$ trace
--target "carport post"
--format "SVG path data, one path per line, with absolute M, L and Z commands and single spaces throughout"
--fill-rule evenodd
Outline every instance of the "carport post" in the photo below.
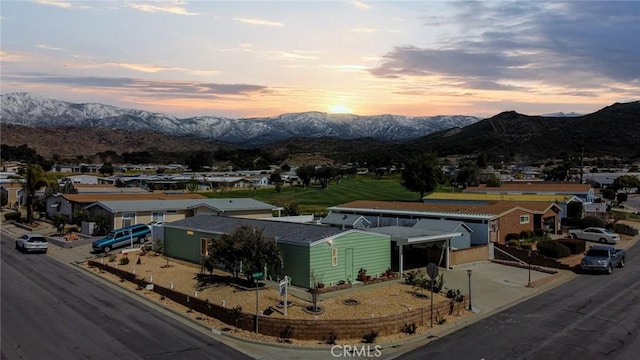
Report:
M 399 273 L 401 277 L 403 274 L 403 247 L 404 245 L 402 243 L 398 242 L 399 250 Z

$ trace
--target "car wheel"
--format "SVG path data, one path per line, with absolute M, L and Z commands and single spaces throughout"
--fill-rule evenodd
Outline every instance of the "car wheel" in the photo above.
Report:
M 17 240 L 15 243 L 15 249 L 19 249 L 19 246 Z
M 138 240 L 139 244 L 143 244 L 146 240 L 146 237 L 142 237 L 138 238 Z
M 111 251 L 111 247 L 109 246 L 105 246 L 103 249 L 104 252 L 107 253 Z
M 571 238 L 573 239 L 577 239 L 579 237 L 575 234 L 571 234 Z
M 603 244 L 606 244 L 607 242 L 608 241 L 604 238 L 600 238 L 602 239 L 599 239 L 599 242 Z
M 625 260 L 626 259 L 622 258 L 619 264 L 619 267 L 622 268 L 625 266 Z
M 606 273 L 609 275 L 611 275 L 613 271 L 613 269 L 612 265 L 608 265 L 607 270 L 606 268 Z

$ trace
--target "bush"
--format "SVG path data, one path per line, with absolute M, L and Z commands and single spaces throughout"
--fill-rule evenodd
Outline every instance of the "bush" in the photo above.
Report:
M 556 240 L 563 245 L 567 246 L 570 250 L 572 254 L 580 254 L 585 252 L 586 248 L 586 244 L 584 240 L 576 239 L 558 239 L 560 240 Z
M 581 222 L 581 226 L 582 228 L 591 227 L 604 227 L 604 222 L 601 218 L 593 216 L 588 216 L 583 218 Z
M 404 324 L 403 328 L 400 330 L 404 333 L 407 334 L 413 334 L 417 331 L 416 330 L 417 327 L 415 323 L 411 323 L 409 324 Z
M 512 239 L 508 241 L 508 245 L 511 246 L 515 247 L 520 248 L 521 244 L 519 240 L 513 239 Z
M 566 246 L 555 240 L 544 240 L 537 243 L 537 249 L 541 254 L 551 258 L 560 258 L 565 257 L 571 255 L 571 250 Z
M 509 240 L 519 240 L 520 238 L 520 234 L 514 233 L 510 233 L 506 235 L 505 239 L 508 243 Z
M 520 239 L 526 239 L 534 237 L 534 232 L 531 230 L 524 230 L 520 232 Z
M 532 243 L 523 243 L 520 245 L 520 249 L 527 250 L 532 250 Z
M 533 232 L 533 236 L 531 237 L 542 237 L 546 235 L 546 231 L 542 229 L 534 229 Z
M 618 224 L 614 224 L 612 230 L 617 233 L 632 236 L 638 235 L 638 229 L 635 228 L 626 224 L 616 223 Z
M 378 332 L 374 330 L 371 330 L 371 332 L 367 334 L 363 337 L 363 342 L 366 343 L 374 343 L 378 335 Z
M 125 265 L 129 264 L 129 258 L 125 256 L 121 258 L 120 257 L 119 264 L 121 265 Z
M 332 330 L 326 338 L 323 338 L 323 342 L 330 345 L 335 345 L 338 338 L 336 333 Z
M 21 213 L 19 212 L 10 212 L 4 215 L 5 220 L 9 221 L 13 221 L 20 222 L 21 218 Z

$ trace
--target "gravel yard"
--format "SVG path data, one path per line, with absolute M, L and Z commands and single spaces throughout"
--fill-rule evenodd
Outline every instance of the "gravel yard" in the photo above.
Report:
M 320 295 L 318 304 L 324 311 L 317 316 L 303 311 L 304 307 L 311 305 L 307 293 L 304 299 L 289 295 L 288 300 L 294 304 L 288 308 L 287 318 L 312 319 L 317 317 L 321 319 L 361 319 L 367 317 L 379 317 L 398 313 L 422 307 L 428 307 L 430 303 L 429 297 L 416 297 L 412 287 L 396 281 L 389 281 L 388 283 L 359 287 L 338 295 L 328 293 Z M 149 254 L 143 256 L 129 254 L 130 263 L 126 265 L 119 265 L 120 254 L 114 262 L 108 262 L 108 258 L 101 258 L 105 263 L 129 272 L 135 272 L 137 276 L 144 277 L 148 282 L 152 277 L 153 283 L 168 287 L 173 283 L 174 290 L 230 308 L 241 306 L 244 312 L 255 313 L 256 307 L 256 289 L 244 289 L 224 284 L 213 284 L 197 289 L 196 275 L 200 268 L 194 265 L 172 260 L 167 261 L 162 257 Z M 148 298 L 176 311 L 185 313 L 218 329 L 229 328 L 229 325 L 196 313 L 188 313 L 185 307 L 167 300 L 161 300 L 159 295 L 147 290 L 137 290 Z M 274 310 L 269 317 L 283 317 L 282 309 L 276 306 L 284 298 L 279 295 L 278 287 L 268 287 L 259 290 L 259 310 L 263 311 L 270 308 Z M 89 270 L 115 283 L 133 289 L 137 287 L 131 283 L 121 281 L 115 276 L 106 272 L 101 272 L 96 268 L 89 268 Z M 265 341 L 277 341 L 277 339 L 240 330 L 232 329 L 234 335 Z M 448 321 L 455 321 L 472 313 L 463 309 L 455 310 L 454 315 L 440 314 Z M 416 335 L 400 334 L 380 337 L 377 342 L 391 342 Z M 449 300 L 442 294 L 435 294 L 434 302 Z M 315 343 L 308 341 L 290 340 L 299 345 L 310 345 Z M 429 327 L 418 327 L 416 334 L 427 332 Z M 429 291 L 425 290 L 424 294 L 429 295 Z M 141 264 L 136 264 L 139 257 Z

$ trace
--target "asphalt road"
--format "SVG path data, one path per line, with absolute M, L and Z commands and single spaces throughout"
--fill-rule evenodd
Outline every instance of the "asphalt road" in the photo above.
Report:
M 13 240 L 2 233 L 0 250 L 1 254 L 1 360 L 26 359 L 31 360 L 48 359 L 201 359 L 249 359 L 251 358 L 190 327 L 122 293 L 45 255 L 39 254 L 25 254 L 15 250 Z
M 547 360 L 558 359 L 627 359 L 636 358 L 640 352 L 640 263 L 639 258 L 640 248 L 632 247 L 627 254 L 627 262 L 624 269 L 616 268 L 612 275 L 582 274 L 567 283 L 511 308 L 396 358 L 399 359 L 459 360 L 470 359 L 543 359 Z

